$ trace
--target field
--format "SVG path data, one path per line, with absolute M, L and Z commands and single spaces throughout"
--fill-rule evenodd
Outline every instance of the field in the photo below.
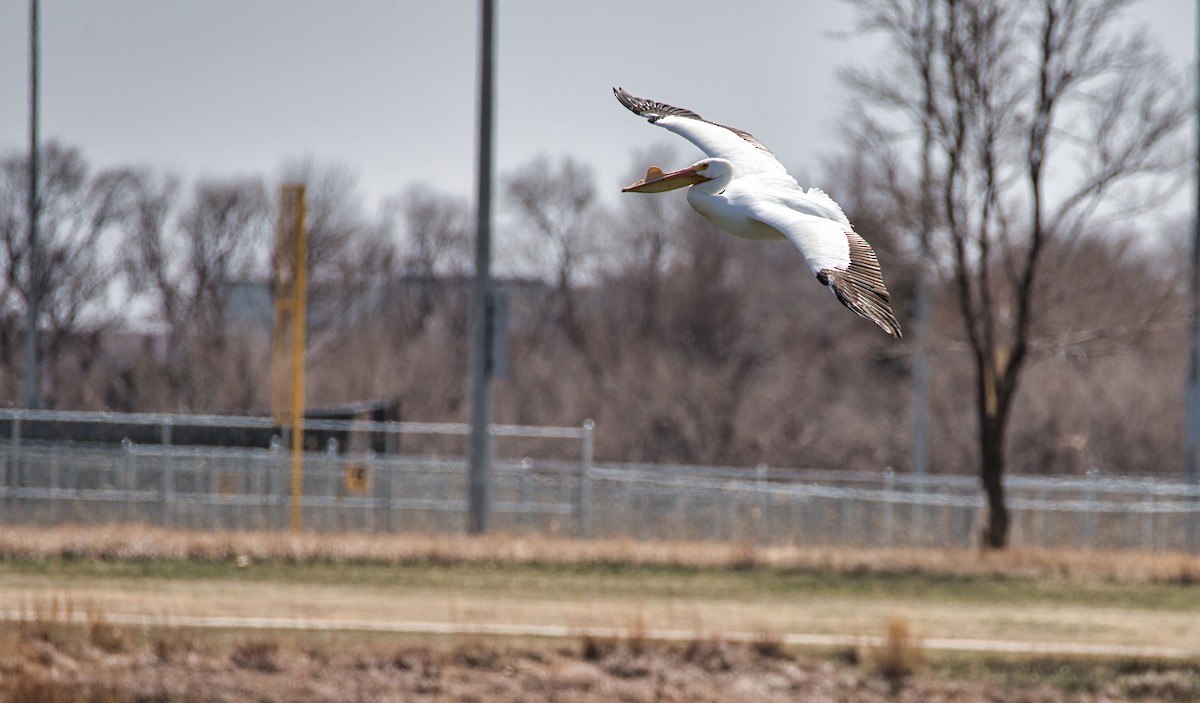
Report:
M 142 528 L 7 529 L 0 537 L 0 600 L 6 616 L 0 653 L 0 686 L 10 700 L 567 700 L 1030 700 L 1200 700 L 1200 559 L 1183 555 L 1025 552 L 985 556 L 974 553 L 777 548 L 740 545 L 579 542 L 513 537 L 457 538 L 188 533 Z

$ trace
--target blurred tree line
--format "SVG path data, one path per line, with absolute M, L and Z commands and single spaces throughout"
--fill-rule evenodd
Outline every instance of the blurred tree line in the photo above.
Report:
M 712 228 L 678 197 L 624 197 L 612 209 L 600 202 L 595 176 L 577 160 L 540 158 L 502 175 L 497 267 L 513 301 L 509 377 L 496 383 L 495 416 L 499 423 L 572 424 L 595 418 L 599 459 L 862 469 L 907 468 L 911 436 L 913 346 L 844 311 L 807 273 L 797 252 L 785 242 L 740 241 Z M 261 177 L 203 179 L 190 185 L 146 167 L 91 171 L 79 150 L 50 143 L 45 148 L 45 310 L 42 322 L 45 396 L 51 408 L 239 413 L 268 406 L 269 319 L 241 323 L 231 292 L 247 281 L 264 288 L 274 223 L 274 189 Z M 1016 403 L 1009 443 L 1012 467 L 1021 472 L 1174 472 L 1179 454 L 1186 319 L 1185 228 L 1145 231 L 1131 223 L 1101 227 L 1045 253 L 1057 282 L 1042 298 L 1030 343 L 1029 382 Z M 368 212 L 348 171 L 311 162 L 285 166 L 282 178 L 309 184 L 314 319 L 310 334 L 309 405 L 322 405 L 385 396 L 400 397 L 405 418 L 424 421 L 465 420 L 471 225 L 470 202 L 417 185 Z M 932 277 L 932 469 L 967 473 L 976 466 L 971 352 L 958 317 L 953 275 L 936 268 Z M 879 253 L 905 329 L 909 329 L 919 255 L 897 220 L 897 200 L 883 196 L 853 163 L 862 153 L 852 151 L 829 162 L 827 186 Z M 23 357 L 24 154 L 4 155 L 0 185 L 0 398 L 19 404 Z M 668 165 L 688 158 L 665 148 L 633 156 L 628 177 L 635 180 L 649 163 Z
M 509 376 L 495 385 L 495 420 L 505 423 L 574 425 L 595 418 L 599 460 L 907 470 L 912 440 L 915 299 L 921 286 L 929 299 L 930 463 L 935 472 L 976 472 L 990 440 L 1003 467 L 1024 473 L 1176 473 L 1179 467 L 1186 324 L 1185 225 L 1145 216 L 1182 172 L 1180 128 L 1189 112 L 1146 38 L 1115 31 L 1120 2 L 857 1 L 865 29 L 884 32 L 897 55 L 887 68 L 849 72 L 855 96 L 842 152 L 828 157 L 815 181 L 836 199 L 877 252 L 908 338 L 898 343 L 844 309 L 812 280 L 798 253 L 786 242 L 745 242 L 716 231 L 677 197 L 626 196 L 607 206 L 589 166 L 569 158 L 540 157 L 501 177 L 496 266 L 513 302 Z M 408 420 L 461 421 L 467 417 L 467 353 L 472 204 L 417 184 L 369 210 L 350 171 L 308 160 L 286 163 L 272 183 L 260 176 L 212 178 L 189 183 L 145 166 L 93 171 L 77 148 L 51 142 L 42 148 L 42 393 L 50 407 L 135 411 L 240 412 L 267 408 L 270 327 L 248 311 L 247 286 L 265 287 L 278 181 L 301 181 L 309 186 L 311 313 L 308 405 L 397 396 Z M 19 403 L 24 309 L 26 154 L 8 153 L 0 161 L 0 399 Z M 661 147 L 631 158 L 630 182 L 652 164 L 671 168 L 691 156 Z

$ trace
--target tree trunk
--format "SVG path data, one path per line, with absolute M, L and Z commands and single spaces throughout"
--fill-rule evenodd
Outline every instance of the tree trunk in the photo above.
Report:
M 979 358 L 977 369 L 980 387 L 977 395 L 980 442 L 980 477 L 986 500 L 986 510 L 980 536 L 982 548 L 993 550 L 1004 549 L 1007 545 L 1009 518 L 1004 495 L 1003 478 L 1005 467 L 1005 431 L 1015 378 L 1009 369 L 997 369 L 998 361 L 989 361 Z
M 1003 418 L 994 414 L 990 416 L 985 411 L 980 418 L 981 480 L 987 503 L 984 523 L 981 532 L 981 546 L 986 549 L 997 550 L 1005 548 L 1007 544 L 1009 517 L 1005 501 L 1004 490 L 1002 479 L 1005 468 Z

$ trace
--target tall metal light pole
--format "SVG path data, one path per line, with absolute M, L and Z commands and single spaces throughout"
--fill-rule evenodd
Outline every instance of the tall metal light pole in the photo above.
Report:
M 934 226 L 934 199 L 932 191 L 932 168 L 934 101 L 934 84 L 932 50 L 936 18 L 933 2 L 926 1 L 921 7 L 921 24 L 924 34 L 919 63 L 922 77 L 923 111 L 921 118 L 920 230 L 919 251 L 920 262 L 918 267 L 915 294 L 915 330 L 913 434 L 912 447 L 912 471 L 923 479 L 927 474 L 929 466 L 928 446 L 930 369 L 929 361 L 930 311 L 930 255 L 932 231 Z
M 1190 346 L 1186 395 L 1184 480 L 1193 487 L 1200 485 L 1200 471 L 1198 465 L 1200 446 L 1200 0 L 1196 3 L 1195 50 L 1195 61 L 1197 69 L 1193 108 L 1194 132 L 1192 173 L 1194 193 L 1192 220 L 1191 282 L 1190 289 Z M 1193 511 L 1189 515 L 1186 535 L 1189 548 L 1195 550 L 1200 543 L 1200 512 Z M 1199 494 L 1192 500 L 1200 500 Z
M 1193 235 L 1191 256 L 1190 315 L 1190 350 L 1187 377 L 1184 479 L 1194 485 L 1200 478 L 1197 465 L 1200 446 L 1200 73 L 1197 73 L 1194 100 L 1194 149 L 1192 169 L 1194 196 L 1192 219 Z M 1196 64 L 1200 70 L 1200 1 L 1198 1 L 1196 11 Z
M 39 142 L 38 133 L 39 73 L 39 0 L 30 0 L 30 51 L 29 162 L 27 263 L 26 322 L 24 392 L 24 403 L 27 408 L 38 408 L 41 404 L 39 386 L 38 332 L 37 328 L 40 300 L 38 273 L 40 266 L 38 235 L 39 196 L 38 191 Z
M 491 314 L 490 242 L 491 212 L 493 105 L 493 54 L 494 0 L 480 0 L 480 38 L 479 113 L 475 271 L 472 300 L 471 354 L 470 470 L 468 488 L 468 533 L 486 533 L 490 527 L 491 507 L 491 445 L 488 429 L 491 418 L 490 383 Z

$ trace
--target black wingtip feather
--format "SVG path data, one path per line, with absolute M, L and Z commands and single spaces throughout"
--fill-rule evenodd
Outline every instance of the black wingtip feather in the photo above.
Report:
M 703 119 L 696 113 L 690 110 L 669 105 L 655 101 L 634 96 L 630 94 L 622 88 L 614 86 L 613 91 L 617 99 L 628 109 L 632 112 L 646 118 L 652 123 L 667 116 L 676 116 L 697 119 Z
M 852 231 L 847 231 L 850 248 L 850 265 L 846 268 L 833 268 L 822 270 L 818 275 L 818 279 L 832 290 L 842 304 L 861 316 L 871 320 L 895 339 L 902 338 L 901 327 L 890 305 L 890 294 L 885 286 L 876 256 L 866 241 Z

